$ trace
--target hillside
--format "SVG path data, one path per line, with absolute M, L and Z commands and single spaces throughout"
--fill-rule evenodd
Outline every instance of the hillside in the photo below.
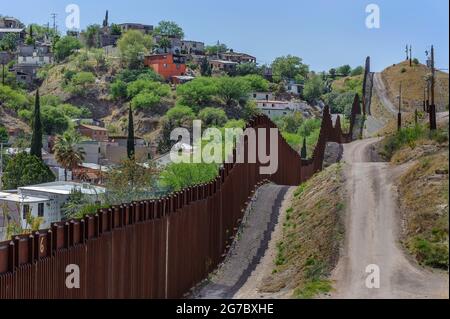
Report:
M 51 95 L 59 97 L 65 103 L 69 103 L 75 106 L 88 108 L 91 113 L 93 118 L 100 119 L 104 121 L 111 133 L 118 134 L 125 133 L 127 120 L 129 103 L 119 99 L 113 99 L 110 94 L 110 87 L 116 76 L 123 70 L 118 57 L 109 55 L 103 56 L 104 61 L 97 59 L 95 52 L 86 52 L 82 49 L 79 54 L 70 57 L 68 61 L 54 65 L 46 71 L 47 75 L 40 88 L 41 95 Z M 172 97 L 163 100 L 158 108 L 150 110 L 144 109 L 137 110 L 135 114 L 135 128 L 138 135 L 143 136 L 150 134 L 158 128 L 160 118 L 168 108 L 174 105 Z M 95 76 L 95 83 L 89 86 L 81 92 L 71 92 L 70 83 L 67 79 L 70 73 L 89 72 Z
M 345 208 L 345 178 L 342 164 L 335 164 L 315 176 L 307 182 L 303 184 L 295 191 L 290 208 L 287 209 L 283 224 L 282 235 L 277 244 L 277 252 L 274 262 L 272 274 L 264 278 L 259 290 L 264 293 L 272 293 L 290 290 L 295 298 L 312 298 L 317 294 L 329 292 L 332 288 L 331 282 L 327 279 L 338 259 L 340 246 L 342 242 L 344 229 L 343 225 Z
M 381 72 L 381 76 L 387 89 L 390 100 L 396 104 L 400 83 L 402 84 L 403 107 L 408 111 L 412 111 L 416 108 L 422 109 L 424 90 L 426 84 L 425 80 L 430 73 L 430 71 L 425 65 L 421 64 L 415 65 L 414 62 L 411 68 L 408 61 L 405 61 L 389 67 Z M 436 74 L 436 96 L 435 94 L 437 109 L 439 111 L 443 111 L 448 110 L 449 100 L 449 77 L 448 73 L 437 71 Z

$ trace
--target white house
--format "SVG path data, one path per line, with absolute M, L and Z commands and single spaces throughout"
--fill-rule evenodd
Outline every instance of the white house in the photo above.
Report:
M 303 113 L 308 107 L 307 103 L 296 101 L 286 101 L 264 100 L 256 100 L 257 108 L 261 110 L 265 114 L 271 118 L 277 117 L 279 116 L 288 115 L 294 112 L 298 111 Z
M 50 45 L 41 45 L 37 46 L 29 45 L 23 45 L 18 47 L 18 64 L 28 65 L 41 66 L 47 64 L 53 63 L 53 55 L 50 50 Z
M 88 184 L 84 184 L 71 182 L 54 182 L 50 183 L 21 187 L 15 192 L 4 192 L 0 193 L 0 206 L 4 208 L 4 204 L 7 204 L 11 217 L 15 220 L 20 222 L 22 227 L 26 227 L 26 216 L 30 214 L 35 217 L 42 217 L 44 221 L 41 227 L 46 228 L 50 227 L 51 223 L 60 221 L 62 217 L 61 209 L 68 199 L 70 194 L 76 190 L 87 196 L 93 202 L 99 200 L 99 195 L 105 192 L 105 188 Z
M 287 93 L 290 93 L 294 95 L 299 95 L 301 94 L 303 89 L 303 85 L 295 83 L 296 82 L 291 81 L 289 82 L 284 84 L 285 89 Z
M 255 100 L 263 100 L 267 101 L 270 100 L 274 100 L 274 94 L 271 92 L 255 92 L 251 93 L 251 98 Z

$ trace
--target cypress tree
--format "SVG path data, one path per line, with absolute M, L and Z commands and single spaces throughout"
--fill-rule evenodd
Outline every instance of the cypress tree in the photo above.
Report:
M 43 131 L 41 119 L 40 103 L 39 90 L 36 91 L 35 104 L 33 122 L 33 131 L 32 135 L 31 144 L 30 154 L 36 156 L 40 159 L 42 159 L 42 149 L 43 145 L 42 141 L 43 135 Z
M 127 154 L 129 159 L 131 159 L 134 157 L 135 153 L 135 141 L 134 132 L 133 115 L 131 105 L 129 108 L 128 133 L 127 146 Z
M 304 138 L 303 143 L 303 145 L 301 149 L 301 157 L 302 159 L 306 159 L 307 157 L 306 139 L 307 138 Z

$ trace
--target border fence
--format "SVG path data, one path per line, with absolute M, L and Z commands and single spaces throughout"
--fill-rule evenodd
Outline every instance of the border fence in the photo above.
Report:
M 215 179 L 209 183 L 193 186 L 157 200 L 146 200 L 114 206 L 81 219 L 56 223 L 49 229 L 25 235 L 15 236 L 13 240 L 0 243 L 0 299 L 57 298 L 180 298 L 210 273 L 223 259 L 233 240 L 248 202 L 256 188 L 268 180 L 281 185 L 299 185 L 321 169 L 327 142 L 346 143 L 352 141 L 361 111 L 359 99 L 356 95 L 350 122 L 350 131 L 343 134 L 339 116 L 333 126 L 328 106 L 324 108 L 322 125 L 318 141 L 311 160 L 304 160 L 278 133 L 278 147 L 279 170 L 273 175 L 260 175 L 259 170 L 261 163 L 224 163 Z M 80 287 L 71 289 L 67 288 L 67 265 L 77 265 L 79 269 Z M 246 125 L 250 128 L 276 128 L 275 124 L 266 116 L 261 115 L 253 119 Z M 236 159 L 236 148 L 232 156 Z M 245 157 L 247 152 L 244 146 Z

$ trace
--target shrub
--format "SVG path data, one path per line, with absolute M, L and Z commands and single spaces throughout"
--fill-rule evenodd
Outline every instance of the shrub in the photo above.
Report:
M 205 108 L 199 112 L 199 117 L 202 121 L 204 125 L 208 127 L 213 126 L 223 126 L 228 120 L 224 110 L 223 109 L 208 107 L 206 108 Z
M 428 266 L 439 268 L 447 269 L 449 264 L 449 257 L 448 244 L 437 242 L 438 243 L 431 242 L 417 235 L 412 241 L 411 246 L 413 252 L 418 260 L 422 263 Z
M 144 92 L 136 95 L 131 101 L 131 105 L 134 109 L 147 108 L 151 108 L 155 106 L 160 103 L 161 99 L 160 96 L 159 96 L 152 92 Z

